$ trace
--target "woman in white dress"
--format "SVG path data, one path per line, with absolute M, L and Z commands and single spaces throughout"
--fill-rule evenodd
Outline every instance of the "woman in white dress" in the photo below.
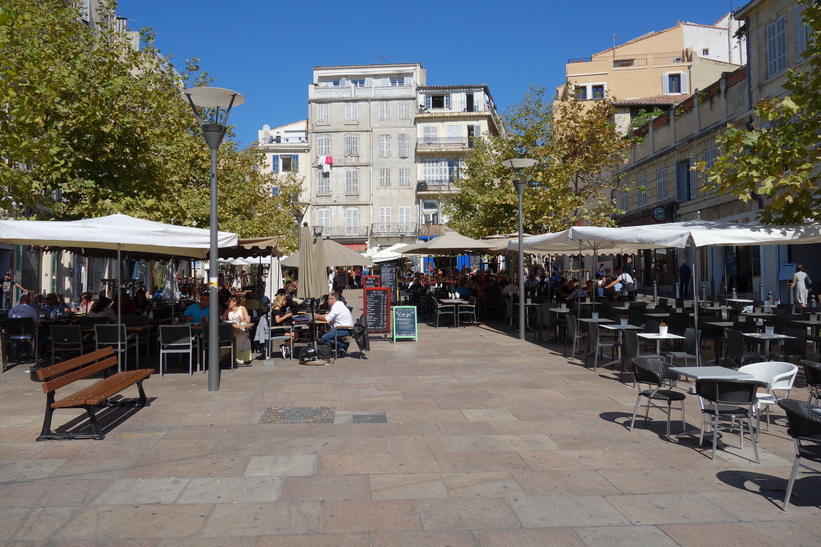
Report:
M 803 265 L 799 263 L 796 267 L 796 272 L 794 273 L 790 287 L 794 289 L 794 293 L 795 301 L 801 308 L 805 308 L 808 301 L 809 290 L 807 286 L 807 282 L 808 274 L 803 271 Z
M 226 310 L 223 313 L 222 319 L 239 325 L 234 331 L 234 337 L 236 352 L 236 360 L 240 363 L 246 363 L 251 361 L 251 342 L 247 330 L 251 323 L 250 317 L 246 308 L 242 305 L 239 297 L 233 295 L 228 298 Z

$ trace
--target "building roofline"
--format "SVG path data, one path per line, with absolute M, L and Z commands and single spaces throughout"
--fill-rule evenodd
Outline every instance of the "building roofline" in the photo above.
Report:
M 323 69 L 355 68 L 389 67 L 393 66 L 400 67 L 406 67 L 410 66 L 423 68 L 422 63 L 380 63 L 378 64 L 366 64 L 344 65 L 317 65 L 313 67 L 314 70 Z

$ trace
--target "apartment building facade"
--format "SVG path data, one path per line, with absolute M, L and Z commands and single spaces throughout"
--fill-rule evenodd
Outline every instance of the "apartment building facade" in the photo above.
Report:
M 265 153 L 265 160 L 260 169 L 264 172 L 279 175 L 291 173 L 298 177 L 305 179 L 308 175 L 310 167 L 310 144 L 308 140 L 307 119 L 273 128 L 266 124 L 258 132 L 258 147 Z M 277 188 L 273 187 L 271 191 L 276 192 Z
M 303 200 L 310 204 L 305 219 L 315 226 L 321 226 L 323 235 L 357 250 L 374 252 L 399 242 L 441 235 L 447 220 L 441 213 L 441 201 L 456 188 L 454 183 L 464 157 L 478 137 L 499 133 L 500 126 L 491 95 L 486 85 L 426 86 L 426 70 L 419 63 L 315 67 L 308 91 L 308 140 L 310 148 Z
M 691 94 L 693 89 L 705 87 L 719 78 L 721 74 L 744 64 L 746 57 L 744 40 L 734 37 L 740 24 L 728 14 L 712 25 L 678 22 L 675 26 L 659 31 L 649 33 L 585 58 L 570 58 L 565 66 L 566 82 L 557 88 L 557 96 L 561 99 L 573 96 L 582 101 L 592 101 L 608 97 L 615 100 L 617 111 L 615 121 L 620 130 L 626 133 L 631 118 L 642 109 L 650 111 L 656 106 L 664 110 Z
M 750 223 L 756 223 L 756 211 L 765 204 L 764 198 L 758 197 L 746 203 L 735 198 L 705 189 L 705 175 L 691 169 L 697 161 L 705 161 L 709 167 L 719 154 L 715 138 L 729 123 L 741 127 L 759 122 L 753 116 L 753 108 L 759 99 L 781 97 L 788 68 L 800 66 L 808 37 L 808 29 L 801 20 L 801 5 L 795 0 L 753 0 L 737 11 L 735 17 L 745 26 L 749 57 L 746 66 L 722 74 L 716 81 L 693 89 L 693 94 L 677 103 L 666 112 L 635 132 L 639 139 L 632 148 L 628 164 L 621 172 L 627 183 L 624 191 L 614 191 L 613 198 L 624 213 L 619 219 L 620 225 L 650 225 L 654 223 L 698 219 Z M 709 296 L 734 291 L 757 299 L 770 294 L 788 301 L 790 296 L 786 281 L 779 279 L 779 265 L 789 262 L 820 265 L 817 245 L 802 246 L 746 246 L 701 250 L 700 263 L 707 264 L 698 281 Z M 654 281 L 671 287 L 681 260 L 694 258 L 683 252 L 676 256 L 667 249 L 644 253 L 640 266 L 645 275 L 645 286 Z

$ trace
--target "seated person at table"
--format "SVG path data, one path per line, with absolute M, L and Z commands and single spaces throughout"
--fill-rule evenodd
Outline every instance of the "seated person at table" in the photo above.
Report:
M 519 293 L 519 288 L 517 283 L 511 283 L 506 284 L 501 291 L 501 296 L 518 295 Z
M 183 312 L 182 319 L 183 323 L 201 323 L 209 318 L 209 308 L 210 296 L 208 292 L 201 293 L 199 302 L 192 304 Z
M 37 308 L 31 305 L 31 296 L 27 293 L 23 293 L 20 297 L 18 303 L 9 310 L 8 317 L 11 318 L 30 318 L 37 322 L 39 318 Z
M 575 280 L 571 279 L 567 281 L 567 283 L 561 286 L 558 293 L 558 298 L 557 296 L 559 302 L 573 302 L 573 294 L 576 289 L 575 284 Z
M 41 310 L 45 314 L 46 318 L 52 318 L 52 314 L 56 317 L 62 317 L 70 315 L 72 313 L 70 308 L 66 303 L 61 301 L 55 293 L 50 293 L 46 295 L 45 304 Z
M 111 307 L 116 315 L 119 313 L 122 316 L 130 316 L 135 314 L 136 307 L 134 302 L 124 289 L 120 291 L 120 303 L 116 299 L 112 302 Z
M 101 296 L 85 316 L 88 317 L 102 317 L 107 319 L 111 323 L 117 323 L 117 317 L 114 311 L 110 306 L 112 301 L 105 296 Z
M 293 325 L 293 319 L 295 314 L 288 306 L 284 293 L 280 293 L 275 296 L 272 310 L 272 324 L 270 334 L 272 336 L 281 336 L 290 335 L 291 340 L 287 341 L 280 348 L 285 359 L 290 352 L 294 342 L 298 337 L 298 332 L 285 327 Z
M 336 342 L 335 338 L 352 337 L 353 318 L 350 311 L 346 305 L 340 300 L 338 293 L 332 293 L 328 295 L 328 303 L 331 307 L 329 312 L 325 314 L 318 314 L 315 319 L 328 321 L 330 329 L 326 334 L 322 336 L 322 340 L 331 345 L 336 347 L 338 356 L 347 350 L 347 345 L 340 340 Z
M 91 292 L 85 292 L 81 294 L 80 302 L 78 307 L 75 311 L 81 314 L 86 314 L 90 311 L 94 304 L 93 295 Z
M 252 318 L 260 317 L 259 316 L 266 311 L 262 307 L 261 302 L 259 299 L 259 291 L 256 289 L 251 289 L 249 296 L 245 300 L 245 307 Z
M 136 293 L 134 298 L 135 314 L 138 315 L 147 315 L 151 312 L 153 308 L 153 304 L 147 297 L 145 291 L 141 290 Z
M 466 287 L 465 281 L 461 281 L 459 285 L 455 292 L 458 294 L 460 299 L 464 300 L 468 300 L 472 294 L 471 290 Z

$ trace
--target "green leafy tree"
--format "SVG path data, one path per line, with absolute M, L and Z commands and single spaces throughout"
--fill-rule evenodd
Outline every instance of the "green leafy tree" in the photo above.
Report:
M 6 190 L 0 196 L 0 209 L 10 210 L 14 201 L 18 215 L 41 219 L 67 219 L 97 216 L 119 212 L 153 220 L 202 227 L 209 226 L 210 196 L 210 154 L 197 123 L 181 93 L 184 87 L 209 83 L 208 74 L 201 73 L 196 60 L 188 61 L 182 73 L 173 67 L 171 55 L 164 58 L 154 45 L 154 33 L 148 28 L 141 33 L 142 48 L 134 50 L 126 36 L 104 21 L 93 33 L 79 21 L 79 11 L 65 0 L 4 0 L 0 8 L 0 137 L 0 186 Z M 243 237 L 292 234 L 294 221 L 288 206 L 294 199 L 293 180 L 277 182 L 276 177 L 260 172 L 262 153 L 253 147 L 241 151 L 229 138 L 219 151 L 219 228 L 238 232 Z M 101 13 L 114 13 L 116 2 L 103 4 Z M 281 191 L 273 196 L 270 188 L 276 184 Z
M 788 93 L 783 97 L 760 101 L 755 108 L 756 126 L 749 129 L 730 125 L 716 140 L 721 154 L 709 169 L 704 161 L 700 162 L 693 168 L 706 173 L 708 186 L 747 202 L 758 195 L 768 198 L 759 215 L 762 222 L 770 224 L 797 224 L 809 220 L 816 222 L 821 221 L 821 182 L 819 176 L 821 109 L 821 45 L 819 39 L 821 28 L 821 5 L 812 1 L 804 10 L 804 20 L 811 30 L 803 65 L 789 72 L 784 86 Z
M 445 211 L 452 217 L 448 224 L 459 232 L 476 237 L 518 231 L 518 197 L 513 185 L 511 170 L 501 165 L 502 160 L 518 157 L 537 159 L 540 163 L 522 173 L 529 182 L 523 195 L 524 231 L 531 233 L 562 230 L 576 223 L 607 225 L 616 211 L 608 194 L 618 183 L 610 178 L 609 172 L 622 162 L 629 144 L 616 129 L 612 121 L 613 107 L 610 100 L 581 103 L 574 98 L 550 103 L 546 98 L 544 88 L 532 87 L 523 100 L 503 117 L 509 134 L 479 141 L 467 157 L 458 181 L 459 193 L 448 200 Z

